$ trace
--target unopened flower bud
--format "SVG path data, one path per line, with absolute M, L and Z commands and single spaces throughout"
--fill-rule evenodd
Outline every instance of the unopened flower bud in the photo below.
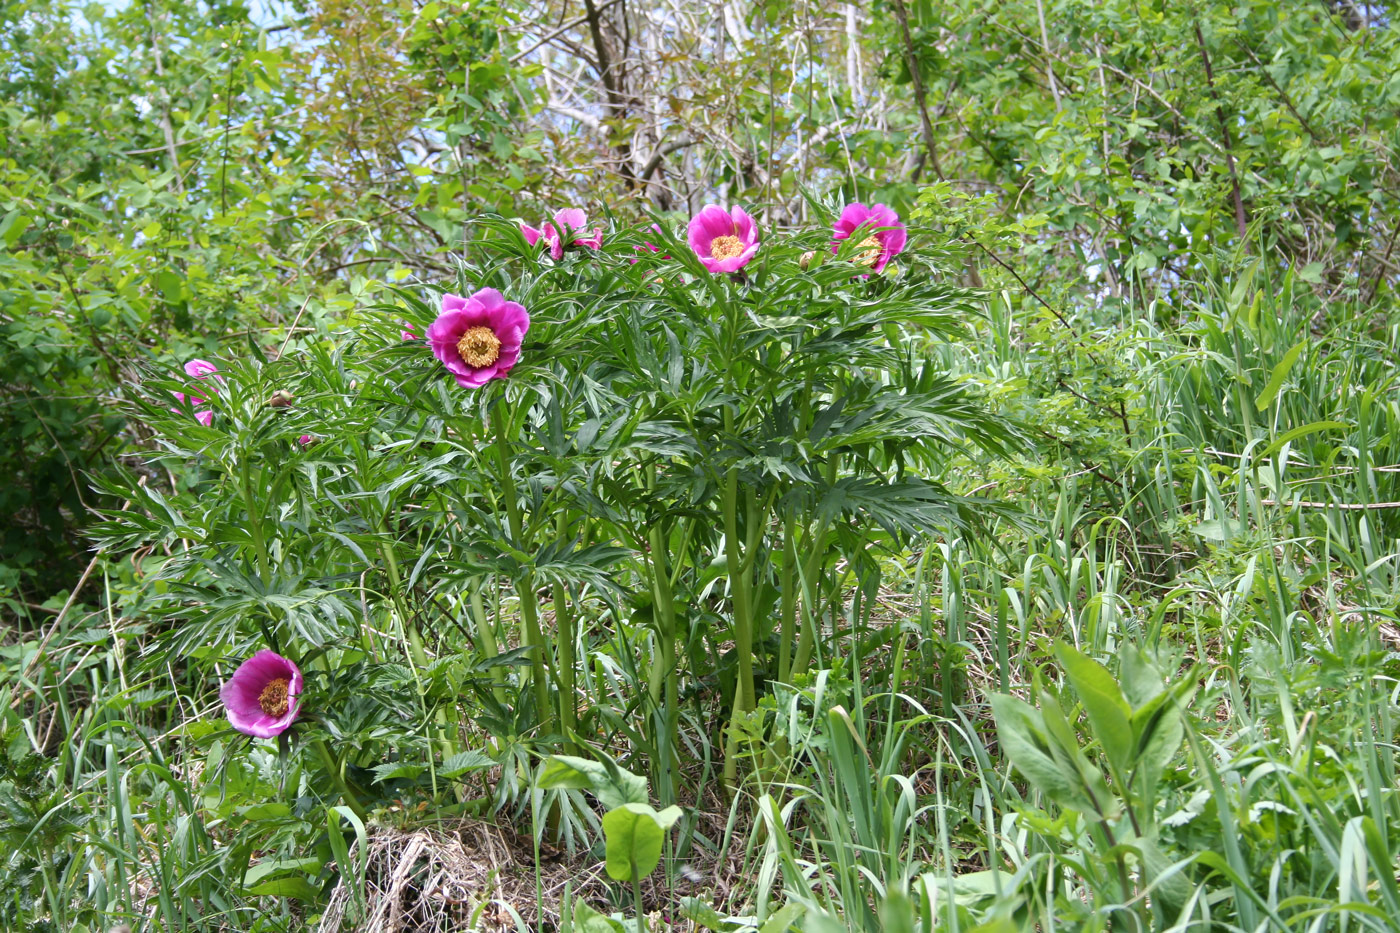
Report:
M 806 270 L 811 266 L 816 255 L 814 251 L 809 250 L 803 253 L 800 258 L 799 262 L 801 269 Z
M 277 408 L 287 408 L 292 406 L 294 402 L 294 396 L 288 391 L 278 389 L 268 399 L 266 403 L 268 407 Z

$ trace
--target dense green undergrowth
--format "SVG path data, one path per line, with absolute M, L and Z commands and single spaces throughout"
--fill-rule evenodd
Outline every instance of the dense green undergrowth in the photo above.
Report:
M 435 291 L 402 288 L 356 316 L 335 340 L 275 359 L 227 358 L 209 427 L 164 400 L 184 382 L 150 372 L 141 416 L 156 429 L 161 451 L 108 492 L 133 504 L 109 514 L 99 540 L 128 559 L 101 568 L 112 611 L 66 622 L 19 690 L 51 701 L 24 717 L 8 713 L 4 832 L 14 848 L 4 882 L 9 921 L 94 929 L 119 917 L 165 929 L 298 929 L 317 918 L 338 878 L 362 886 L 370 839 L 395 827 L 486 818 L 584 865 L 603 856 L 605 776 L 561 778 L 554 754 L 611 763 L 639 777 L 609 803 L 679 803 L 683 814 L 639 900 L 655 928 L 776 929 L 1388 929 L 1395 911 L 1394 610 L 1396 595 L 1394 337 L 1355 314 L 1319 333 L 1316 298 L 1300 281 L 1246 255 L 1183 299 L 1168 328 L 1155 313 L 1107 338 L 939 284 L 936 232 L 894 278 L 853 281 L 841 260 L 799 269 L 803 240 L 775 240 L 748 282 L 718 282 L 682 261 L 637 254 L 628 236 L 554 266 L 516 252 L 504 227 L 496 265 L 462 269 L 464 285 L 499 284 L 532 309 L 532 334 L 503 391 L 455 387 L 420 343 L 399 336 L 432 320 Z M 222 723 L 216 688 L 255 644 L 297 656 L 308 673 L 310 711 L 286 745 L 240 738 Z M 1072 411 L 1036 389 L 1075 366 L 1115 382 L 1116 392 Z M 532 915 L 606 923 L 542 887 Z M 632 918 L 634 891 L 622 883 L 577 898 Z M 746 634 L 734 614 L 736 585 L 762 605 Z M 696 865 L 725 879 L 720 889 L 684 880 Z M 974 386 L 1006 421 L 958 397 Z M 483 917 L 489 886 L 453 922 Z M 901 424 L 917 459 L 897 467 Z M 819 385 L 812 409 L 780 404 Z M 169 469 L 185 477 L 173 490 L 149 482 Z M 734 530 L 754 559 L 725 547 Z M 936 359 L 944 380 L 909 362 Z M 804 294 L 797 316 L 774 314 Z

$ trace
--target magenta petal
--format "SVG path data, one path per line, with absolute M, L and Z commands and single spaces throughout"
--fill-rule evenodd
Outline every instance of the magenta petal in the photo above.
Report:
M 492 324 L 500 310 L 506 303 L 500 292 L 492 288 L 482 288 L 473 294 L 470 299 L 482 308 L 486 313 L 487 323 Z
M 464 374 L 453 374 L 459 385 L 468 388 L 478 388 L 484 385 L 497 375 L 498 364 L 494 364 L 478 369 L 473 369 Z
M 905 249 L 907 242 L 907 230 L 902 224 L 876 234 L 884 247 L 884 252 L 888 258 L 892 258 L 900 253 Z
M 736 206 L 731 210 L 731 218 L 735 234 L 746 247 L 752 246 L 758 242 L 758 236 L 756 224 L 750 215 L 741 208 Z
M 688 232 L 690 245 L 698 251 L 707 253 L 710 242 L 717 236 L 735 235 L 735 225 L 731 214 L 716 205 L 706 205 L 690 223 Z
M 215 365 L 207 361 L 198 359 L 194 359 L 187 362 L 184 367 L 187 374 L 192 377 L 202 379 L 218 371 Z
M 582 232 L 586 226 L 587 222 L 586 214 L 583 210 L 576 208 L 566 208 L 556 212 L 553 218 L 555 225 L 562 231 Z
M 871 207 L 868 221 L 872 226 L 883 228 L 893 227 L 900 224 L 898 214 L 885 204 L 876 204 Z
M 517 303 L 501 300 L 498 307 L 492 309 L 489 324 L 500 337 L 503 331 L 511 329 L 519 329 L 522 333 L 529 328 L 530 321 L 528 313 L 524 307 Z
M 455 309 L 442 312 L 427 329 L 427 338 L 431 344 L 455 344 L 459 340 L 466 329 L 477 323 L 468 309 Z
M 246 734 L 263 738 L 275 737 L 290 727 L 300 714 L 299 696 L 303 687 L 303 677 L 295 664 L 274 652 L 265 649 L 256 653 L 242 664 L 220 690 L 220 696 L 225 706 L 229 720 L 235 729 Z M 269 716 L 260 706 L 259 699 L 263 689 L 276 678 L 288 680 L 288 710 L 280 717 Z
M 736 272 L 749 262 L 757 252 L 758 244 L 749 247 L 741 254 L 722 260 L 715 260 L 711 258 L 702 259 L 702 262 L 709 271 L 717 273 L 729 273 Z
M 602 248 L 602 227 L 595 227 L 591 236 L 578 238 L 573 241 L 573 245 L 580 246 L 597 250 Z
M 449 293 L 445 293 L 442 298 L 441 305 L 441 313 L 464 310 L 468 307 L 469 299 Z
M 547 222 L 543 225 L 542 234 L 547 243 L 551 257 L 556 261 L 562 259 L 563 251 L 563 245 L 560 232 L 552 223 Z
M 214 415 L 214 412 L 210 409 L 195 412 L 195 418 L 202 424 L 207 427 L 211 426 Z
M 520 223 L 521 230 L 528 244 L 532 246 L 536 244 L 542 234 L 540 230 L 525 224 Z
M 864 203 L 855 202 L 847 205 L 833 227 L 837 239 L 842 239 L 850 236 L 870 219 L 870 210 Z

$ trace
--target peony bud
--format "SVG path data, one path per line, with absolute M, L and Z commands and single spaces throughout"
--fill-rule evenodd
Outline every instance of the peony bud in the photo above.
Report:
M 268 399 L 266 403 L 268 407 L 277 408 L 287 408 L 292 406 L 294 401 L 294 396 L 288 391 L 279 389 L 272 394 Z

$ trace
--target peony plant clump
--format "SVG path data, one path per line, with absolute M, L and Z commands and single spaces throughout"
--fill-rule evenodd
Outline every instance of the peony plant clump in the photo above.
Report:
M 363 815 L 410 798 L 470 812 L 509 812 L 570 845 L 596 834 L 596 821 L 567 779 L 536 780 L 551 755 L 583 762 L 630 735 L 625 755 L 663 804 L 739 793 L 778 766 L 767 743 L 775 694 L 848 662 L 831 645 L 852 622 L 849 595 L 879 584 L 882 560 L 929 536 L 969 529 L 997 505 L 946 487 L 938 479 L 954 459 L 1008 451 L 1016 435 L 935 364 L 931 349 L 975 310 L 973 295 L 944 283 L 935 259 L 889 206 L 849 203 L 826 229 L 765 232 L 745 208 L 707 205 L 682 225 L 660 219 L 605 234 L 576 207 L 557 212 L 538 229 L 487 218 L 455 282 L 386 287 L 384 301 L 357 314 L 345 329 L 267 359 L 244 356 L 185 365 L 204 393 L 142 410 L 163 439 L 155 460 L 199 473 L 197 483 L 158 494 L 135 480 L 114 491 L 133 503 L 103 526 L 104 544 L 115 549 L 160 549 L 168 648 L 200 666 L 218 665 L 226 724 L 192 723 L 191 735 L 210 746 L 235 807 L 263 797 L 311 798 Z M 252 740 L 241 755 L 227 748 L 228 727 Z

